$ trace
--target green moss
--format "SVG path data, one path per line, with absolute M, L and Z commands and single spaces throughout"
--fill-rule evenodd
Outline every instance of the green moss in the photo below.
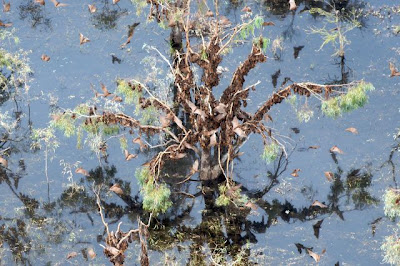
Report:
M 72 115 L 69 113 L 65 113 L 58 116 L 60 117 L 57 119 L 52 120 L 51 125 L 52 126 L 64 132 L 64 134 L 66 137 L 70 137 L 74 135 L 75 135 L 76 129 L 75 122 L 73 118 L 72 120 Z
M 128 147 L 128 145 L 126 137 L 122 136 L 124 137 L 120 137 L 119 139 L 120 143 L 120 146 L 123 151 L 127 149 Z
M 400 265 L 400 239 L 396 230 L 395 234 L 390 236 L 386 237 L 384 242 L 381 247 L 381 248 L 384 252 L 384 257 L 383 261 L 390 264 L 395 265 Z

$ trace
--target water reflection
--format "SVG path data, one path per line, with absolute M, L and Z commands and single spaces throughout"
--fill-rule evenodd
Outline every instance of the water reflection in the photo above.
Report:
M 109 30 L 116 28 L 117 24 L 117 21 L 121 16 L 129 14 L 128 13 L 126 9 L 122 9 L 117 5 L 113 5 L 110 0 L 101 0 L 102 3 L 97 5 L 97 12 L 93 14 L 92 15 L 91 20 L 94 26 L 99 29 L 104 31 Z M 98 6 L 103 5 L 100 7 Z
M 33 1 L 26 1 L 26 3 L 19 6 L 19 11 L 20 19 L 23 20 L 27 19 L 30 21 L 32 29 L 33 28 L 42 27 L 46 29 L 51 30 L 51 19 L 47 17 L 47 15 L 45 12 L 44 6 L 42 6 L 38 4 Z

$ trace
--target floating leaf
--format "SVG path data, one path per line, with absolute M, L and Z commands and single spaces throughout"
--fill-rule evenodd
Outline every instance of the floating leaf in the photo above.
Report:
M 44 6 L 45 4 L 45 0 L 35 0 L 35 2 L 39 4 Z
M 239 127 L 241 126 L 239 121 L 237 117 L 235 116 L 232 121 L 232 123 L 233 129 L 236 134 L 241 137 L 246 137 L 246 136 L 245 132 Z
M 114 256 L 117 256 L 119 254 L 119 250 L 117 248 L 109 246 L 106 246 L 105 250 L 109 252 Z
M 298 172 L 302 170 L 300 169 L 294 169 L 292 173 L 290 174 L 294 177 L 298 177 L 298 175 L 299 177 Z
M 120 0 L 113 0 L 113 4 L 117 4 Z
M 317 262 L 321 261 L 320 260 L 320 255 L 319 255 L 311 250 L 312 249 L 307 249 L 308 254 Z
M 76 169 L 75 172 L 76 173 L 81 174 L 85 176 L 89 176 L 89 175 L 88 171 L 87 171 L 81 167 L 80 167 Z
M 186 155 L 186 153 L 181 153 L 177 152 L 170 155 L 171 160 L 172 159 L 181 159 L 185 157 Z
M 128 161 L 137 157 L 137 154 L 132 154 L 127 151 L 129 150 L 124 150 L 125 158 L 126 161 Z
M 89 248 L 87 252 L 90 258 L 93 259 L 96 257 L 96 254 L 94 250 L 92 249 L 94 248 Z
M 316 206 L 322 208 L 328 208 L 328 206 L 322 203 L 317 200 L 315 200 L 312 204 L 311 206 Z
M 400 76 L 400 72 L 398 72 L 397 68 L 395 66 L 391 61 L 389 64 L 389 67 L 391 72 L 390 77 L 396 76 Z
M 95 13 L 97 10 L 96 6 L 93 4 L 89 4 L 88 7 L 90 13 Z
M 128 36 L 126 42 L 124 42 L 121 46 L 121 48 L 123 48 L 128 44 L 130 43 L 134 33 L 135 28 L 141 23 L 135 23 L 131 25 L 128 25 Z
M 50 57 L 45 54 L 42 54 L 41 59 L 42 60 L 46 62 L 50 61 Z
M 251 8 L 248 6 L 246 6 L 240 11 L 245 12 L 252 12 Z
M 142 151 L 148 148 L 148 145 L 143 142 L 140 137 L 138 137 L 132 140 L 132 142 L 136 144 L 139 144 L 140 146 L 140 151 Z
M 326 171 L 328 172 L 324 172 L 326 179 L 330 182 L 332 182 L 334 178 L 334 174 L 332 172 Z
M 7 3 L 3 0 L 3 12 L 9 12 L 11 7 L 11 6 L 10 2 Z
M 252 209 L 253 210 L 257 210 L 258 206 L 252 202 L 250 201 L 249 201 L 244 205 L 247 207 Z
M 0 156 L 0 164 L 2 164 L 6 169 L 8 166 L 8 161 Z
M 344 154 L 344 152 L 335 145 L 336 146 L 333 146 L 330 150 L 330 152 L 335 153 Z
M 308 147 L 310 148 L 308 149 L 318 149 L 321 147 L 317 145 L 313 145 Z
M 76 257 L 78 254 L 77 252 L 70 252 L 69 254 L 68 252 L 67 259 L 68 259 Z
M 263 26 L 275 26 L 274 22 L 265 22 L 264 21 Z
M 12 23 L 2 23 L 4 22 L 0 20 L 0 27 L 11 27 L 12 25 Z
M 354 134 L 358 134 L 358 130 L 356 128 L 352 127 L 346 129 L 344 130 L 350 132 Z
M 109 190 L 114 192 L 119 195 L 123 195 L 124 193 L 119 184 L 117 183 L 115 184 L 109 188 Z
M 321 225 L 324 220 L 324 219 L 321 220 L 317 222 L 317 223 L 313 225 L 314 234 L 317 239 L 319 238 L 319 236 Z
M 80 45 L 85 44 L 83 43 L 91 42 L 89 41 L 91 40 L 86 37 L 81 33 L 80 33 L 79 37 L 80 35 Z
M 55 0 L 51 0 L 51 1 L 54 5 L 56 8 L 61 7 L 68 6 L 68 4 L 62 3 L 59 2 Z

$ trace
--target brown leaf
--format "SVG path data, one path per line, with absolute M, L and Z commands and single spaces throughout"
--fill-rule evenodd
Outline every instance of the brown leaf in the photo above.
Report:
M 112 254 L 113 256 L 117 256 L 119 254 L 119 250 L 117 248 L 110 246 L 106 246 L 105 250 L 106 250 Z
M 307 248 L 307 251 L 310 256 L 317 262 L 321 261 L 320 260 L 320 255 L 319 255 L 311 250 L 312 249 Z
M 111 95 L 113 94 L 109 92 L 106 87 L 103 83 L 101 83 L 101 87 L 103 92 L 103 96 L 106 97 L 110 96 Z
M 179 128 L 184 129 L 182 121 L 176 116 L 175 115 L 173 119 L 174 121 L 177 125 Z
M 113 101 L 117 102 L 121 102 L 124 100 L 119 96 L 115 95 L 112 99 Z
M 170 155 L 170 158 L 173 159 L 181 159 L 185 157 L 186 155 L 186 153 L 182 153 L 176 152 L 178 153 L 174 153 Z
M 223 26 L 228 26 L 232 24 L 228 18 L 224 16 L 220 16 L 219 20 L 219 24 Z
M 6 169 L 8 166 L 8 161 L 0 156 L 0 164 L 2 164 Z
M 246 136 L 245 132 L 239 127 L 241 126 L 239 121 L 237 117 L 235 116 L 232 121 L 233 129 L 236 134 L 241 137 L 246 137 Z
M 35 0 L 35 2 L 39 4 L 44 6 L 45 4 L 45 0 Z
M 132 140 L 132 142 L 136 144 L 139 144 L 140 146 L 140 151 L 143 151 L 147 149 L 148 147 L 148 145 L 143 142 L 140 137 L 138 137 Z
M 247 207 L 252 209 L 253 210 L 257 210 L 258 206 L 252 202 L 250 201 L 249 201 L 244 205 Z
M 312 145 L 314 146 L 309 146 L 309 149 L 317 149 L 321 147 L 317 145 Z
M 335 153 L 344 154 L 344 152 L 335 145 L 336 146 L 333 146 L 330 150 L 330 152 Z
M 192 112 L 194 112 L 198 109 L 196 105 L 192 102 L 188 100 L 186 100 L 186 102 L 188 105 Z
M 61 3 L 55 0 L 51 0 L 51 1 L 54 5 L 56 8 L 61 7 L 68 6 L 68 4 Z
M 199 161 L 197 159 L 193 164 L 190 170 L 190 175 L 192 175 L 197 172 L 198 172 L 199 165 Z
M 89 248 L 87 251 L 88 254 L 91 259 L 94 259 L 96 256 L 96 254 L 94 250 L 92 249 L 94 248 Z
M 295 0 L 289 0 L 289 6 L 290 4 L 289 10 L 292 10 L 290 11 L 295 10 L 297 9 L 297 4 L 296 6 Z
M 207 17 L 213 17 L 214 15 L 214 13 L 210 10 L 208 10 L 205 15 Z
M 207 116 L 205 112 L 203 110 L 199 109 L 198 109 L 193 113 L 200 115 L 200 117 L 203 119 L 201 120 L 205 120 Z
M 113 4 L 117 4 L 120 0 L 113 0 Z
M 45 54 L 42 54 L 41 59 L 42 60 L 46 62 L 50 61 L 50 57 Z
M 245 12 L 252 12 L 251 8 L 248 6 L 246 6 L 240 11 Z
M 89 4 L 88 7 L 90 13 L 95 13 L 97 10 L 96 6 L 93 4 Z
M 171 122 L 171 118 L 170 118 L 167 116 L 160 116 L 160 122 L 162 127 L 164 128 L 169 126 Z
M 274 22 L 265 22 L 264 21 L 263 26 L 275 26 Z
M 0 19 L 0 27 L 11 27 L 12 25 L 12 23 L 3 23 Z
M 358 134 L 358 130 L 356 128 L 352 127 L 346 129 L 344 130 L 350 132 L 354 134 Z
M 216 146 L 217 144 L 217 138 L 215 132 L 210 138 L 210 142 L 209 146 L 212 147 Z
M 81 33 L 80 33 L 79 37 L 80 35 L 80 45 L 85 44 L 83 43 L 91 42 L 89 41 L 91 40 L 86 37 Z
M 294 169 L 292 173 L 290 174 L 294 177 L 298 177 L 298 175 L 299 177 L 298 172 L 302 170 L 300 169 Z
M 271 121 L 272 123 L 273 121 L 272 117 L 268 114 L 265 114 L 264 116 L 264 120 L 267 122 Z
M 225 114 L 226 114 L 226 111 L 227 105 L 223 104 L 224 103 L 220 103 L 213 109 L 214 113 Z
M 315 200 L 312 204 L 311 206 L 316 206 L 322 208 L 328 208 L 328 206 L 322 203 L 317 200 Z
M 11 6 L 10 2 L 7 3 L 3 0 L 3 12 L 9 12 L 11 7 Z
M 128 25 L 128 37 L 126 42 L 121 45 L 121 48 L 123 48 L 128 44 L 130 43 L 134 33 L 135 28 L 141 23 L 135 23 L 131 25 Z
M 114 192 L 119 195 L 123 195 L 124 193 L 119 184 L 117 183 L 115 184 L 109 188 L 109 190 Z
M 391 72 L 390 77 L 396 76 L 400 76 L 400 72 L 398 72 L 397 68 L 395 66 L 392 62 L 389 62 L 389 67 Z
M 137 157 L 137 154 L 131 154 L 127 151 L 129 150 L 124 150 L 125 158 L 126 161 L 128 161 Z
M 76 257 L 78 254 L 77 252 L 70 252 L 69 254 L 68 252 L 67 259 L 68 259 Z
M 80 167 L 76 169 L 75 172 L 76 173 L 81 174 L 85 176 L 89 176 L 89 175 L 88 171 L 87 171 L 81 167 Z
M 332 182 L 334 178 L 334 174 L 332 172 L 326 171 L 328 172 L 324 172 L 326 179 L 330 182 Z

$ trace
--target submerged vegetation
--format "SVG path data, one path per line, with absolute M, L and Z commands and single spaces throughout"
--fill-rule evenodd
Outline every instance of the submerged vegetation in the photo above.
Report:
M 249 249 L 257 242 L 257 237 L 279 221 L 318 221 L 312 226 L 317 239 L 322 222 L 328 215 L 344 220 L 344 212 L 363 209 L 380 201 L 369 191 L 372 181 L 371 169 L 343 171 L 336 156 L 344 153 L 336 145 L 329 150 L 336 170 L 324 173 L 330 188 L 324 201 L 314 199 L 319 191 L 311 186 L 301 188 L 301 194 L 311 202 L 309 206 L 295 206 L 290 200 L 293 189 L 286 185 L 303 173 L 300 168 L 295 168 L 288 178 L 280 178 L 287 174 L 292 145 L 275 129 L 277 124 L 287 126 L 282 115 L 274 112 L 282 102 L 290 103 L 299 122 L 308 122 L 319 114 L 334 119 L 366 105 L 374 86 L 365 80 L 347 80 L 342 73 L 341 82 L 325 82 L 313 75 L 307 75 L 308 81 L 294 81 L 288 78 L 274 90 L 263 81 L 249 82 L 265 74 L 257 70 L 262 63 L 273 65 L 281 59 L 283 37 L 274 38 L 267 29 L 272 24 L 245 5 L 236 24 L 221 15 L 221 4 L 216 1 L 152 1 L 132 0 L 138 15 L 148 11 L 148 23 L 156 22 L 161 30 L 170 34 L 170 41 L 161 49 L 145 44 L 142 49 L 148 55 L 141 61 L 142 71 L 132 70 L 131 77 L 115 78 L 115 88 L 102 83 L 111 83 L 106 74 L 101 76 L 100 86 L 89 84 L 94 95 L 89 99 L 82 97 L 74 108 L 52 105 L 49 126 L 44 128 L 28 127 L 30 153 L 44 151 L 47 200 L 37 200 L 18 191 L 18 181 L 25 169 L 14 175 L 8 167 L 9 143 L 18 139 L 11 136 L 19 126 L 6 110 L 0 111 L 1 142 L 0 165 L 1 182 L 22 202 L 24 215 L 35 224 L 34 232 L 28 232 L 31 224 L 25 225 L 20 219 L 0 218 L 7 226 L 1 227 L 0 247 L 7 241 L 9 246 L 21 247 L 12 251 L 17 262 L 29 264 L 23 254 L 32 250 L 45 253 L 45 248 L 31 245 L 36 234 L 49 239 L 48 243 L 62 243 L 63 239 L 80 248 L 85 261 L 96 260 L 96 252 L 86 244 L 94 241 L 95 236 L 79 235 L 82 230 L 76 221 L 59 221 L 63 208 L 71 212 L 66 216 L 85 215 L 93 228 L 98 227 L 97 240 L 105 256 L 115 265 L 132 264 L 150 265 L 149 250 L 164 252 L 175 247 L 181 254 L 188 252 L 188 265 L 248 265 L 259 262 L 265 263 L 264 250 L 255 252 Z M 310 30 L 323 36 L 323 46 L 332 43 L 344 66 L 345 47 L 350 44 L 346 34 L 360 25 L 358 12 L 329 4 L 329 9 L 311 6 L 308 10 L 314 16 L 324 17 L 325 27 Z M 4 102 L 21 94 L 20 87 L 27 92 L 32 71 L 25 51 L 11 53 L 0 48 L 0 87 Z M 53 159 L 75 151 L 56 151 L 66 138 L 75 137 L 78 150 L 88 148 L 97 158 L 100 167 L 86 171 L 84 163 L 60 161 L 61 172 L 68 181 L 60 198 L 51 199 L 48 163 Z M 246 182 L 251 175 L 239 176 L 236 168 L 249 139 L 254 138 L 261 147 L 253 158 L 270 164 L 260 187 L 248 188 Z M 128 11 L 118 7 L 118 1 L 102 1 L 100 7 L 88 6 L 94 26 L 104 31 L 116 28 L 118 20 Z M 146 160 L 140 167 L 130 167 L 128 181 L 116 175 L 116 167 L 110 166 L 109 157 L 119 152 L 125 161 Z M 384 194 L 385 214 L 394 220 L 398 215 L 398 193 L 395 189 Z M 381 249 L 386 251 L 385 261 L 394 264 L 400 261 L 397 257 L 398 239 L 397 235 L 387 238 Z M 300 255 L 303 251 L 318 263 L 325 251 L 318 254 L 310 247 L 295 243 Z M 120 46 L 128 54 L 132 52 L 129 47 L 138 23 L 128 25 L 128 39 Z M 0 39 L 18 44 L 13 31 L 0 30 Z M 297 3 L 284 1 L 285 12 L 295 15 Z M 177 260 L 165 253 L 164 264 L 178 264 Z M 197 222 L 184 218 L 195 212 L 201 217 Z M 274 189 L 280 197 L 268 199 L 266 195 Z M 237 57 L 228 69 L 224 63 L 230 57 Z M 67 255 L 67 261 L 81 254 L 74 251 Z M 58 11 L 67 5 L 53 2 Z M 339 204 L 344 198 L 348 206 L 343 210 Z M 320 148 L 314 144 L 298 151 Z M 122 61 L 112 54 L 112 64 Z M 21 231 L 21 239 L 14 238 L 16 230 Z M 137 195 L 131 195 L 131 186 L 139 191 Z M 45 218 L 46 212 L 55 216 L 54 220 Z M 119 222 L 124 215 L 130 223 Z M 200 197 L 201 209 L 194 203 Z M 55 224 L 54 232 L 45 230 Z M 241 57 L 240 51 L 247 51 L 247 56 Z M 266 57 L 271 52 L 276 61 Z M 291 128 L 296 135 L 301 131 L 296 128 Z M 263 91 L 256 98 L 254 91 Z M 24 169 L 22 158 L 18 167 Z M 359 134 L 354 127 L 349 132 Z M 124 232 L 123 226 L 132 227 Z

